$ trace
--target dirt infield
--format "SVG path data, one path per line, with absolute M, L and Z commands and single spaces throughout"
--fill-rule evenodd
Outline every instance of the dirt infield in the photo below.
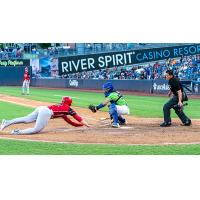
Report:
M 30 135 L 13 135 L 9 134 L 12 129 L 18 128 L 20 129 L 34 126 L 34 124 L 21 124 L 10 126 L 0 133 L 0 138 L 12 138 L 38 141 L 55 142 L 71 143 L 110 144 L 144 144 L 148 145 L 153 144 L 158 144 L 162 145 L 167 144 L 177 144 L 200 143 L 200 120 L 192 120 L 192 126 L 188 127 L 182 126 L 181 127 L 179 119 L 173 119 L 173 126 L 165 128 L 159 127 L 159 123 L 162 122 L 162 119 L 150 118 L 138 118 L 131 116 L 127 116 L 128 124 L 118 129 L 110 127 L 110 119 L 101 120 L 101 118 L 107 118 L 108 114 L 105 112 L 98 112 L 94 114 L 87 109 L 82 108 L 74 107 L 76 111 L 86 119 L 92 126 L 91 128 L 84 128 L 86 127 L 76 128 L 71 126 L 65 123 L 65 121 L 61 119 L 56 119 L 50 120 L 48 125 L 41 133 Z M 50 103 L 46 103 L 37 101 L 4 95 L 0 95 L 0 101 L 3 101 L 17 104 L 29 107 L 35 107 L 43 105 L 50 105 Z

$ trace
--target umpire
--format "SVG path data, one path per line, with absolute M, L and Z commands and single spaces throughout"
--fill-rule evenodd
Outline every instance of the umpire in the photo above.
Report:
M 166 73 L 166 78 L 168 81 L 169 86 L 170 90 L 168 94 L 169 98 L 173 92 L 173 97 L 163 106 L 164 120 L 164 122 L 159 125 L 162 127 L 166 127 L 171 126 L 171 120 L 170 113 L 170 109 L 173 108 L 180 119 L 185 126 L 190 126 L 191 124 L 191 120 L 187 117 L 183 111 L 183 101 L 187 101 L 188 99 L 186 94 L 183 89 L 182 85 L 179 80 L 178 78 L 174 77 L 173 72 L 172 70 L 167 70 Z

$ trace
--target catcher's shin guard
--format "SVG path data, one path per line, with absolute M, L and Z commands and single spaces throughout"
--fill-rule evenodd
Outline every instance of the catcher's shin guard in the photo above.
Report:
M 118 115 L 116 106 L 113 102 L 109 107 L 109 113 L 112 118 L 114 123 L 118 123 Z
M 120 125 L 125 125 L 126 123 L 126 119 L 121 116 L 118 116 L 118 120 Z

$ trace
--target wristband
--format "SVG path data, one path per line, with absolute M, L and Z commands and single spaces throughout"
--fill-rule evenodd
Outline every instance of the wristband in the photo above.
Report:
M 102 103 L 97 106 L 96 107 L 97 111 L 98 110 L 104 107 L 104 105 Z

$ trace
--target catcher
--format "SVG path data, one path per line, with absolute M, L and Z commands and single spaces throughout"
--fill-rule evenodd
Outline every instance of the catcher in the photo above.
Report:
M 61 104 L 53 105 L 46 107 L 48 106 L 41 106 L 35 109 L 33 112 L 26 116 L 10 120 L 7 120 L 3 119 L 2 122 L 1 127 L 1 131 L 5 128 L 11 125 L 21 123 L 30 123 L 36 121 L 34 128 L 30 128 L 22 130 L 16 129 L 11 132 L 11 134 L 30 134 L 37 133 L 43 130 L 47 125 L 49 120 L 52 119 L 61 117 L 62 118 L 68 123 L 71 125 L 76 127 L 85 125 L 85 126 L 89 127 L 88 123 L 71 108 L 72 100 L 70 97 L 63 97 Z M 72 116 L 77 122 L 72 121 L 68 116 Z
M 121 124 L 122 125 L 126 124 L 126 119 L 121 116 L 124 115 L 128 115 L 129 113 L 129 109 L 127 104 L 123 96 L 119 92 L 115 90 L 111 82 L 108 82 L 103 85 L 104 95 L 106 98 L 104 101 L 97 106 L 91 105 L 90 104 L 88 108 L 94 113 L 98 112 L 96 111 L 104 107 L 108 104 L 109 104 L 109 112 L 111 120 L 113 120 L 112 123 L 112 127 L 117 128 L 119 128 Z

